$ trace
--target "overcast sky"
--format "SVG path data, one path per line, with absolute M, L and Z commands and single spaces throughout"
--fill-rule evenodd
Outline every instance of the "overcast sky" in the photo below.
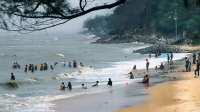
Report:
M 70 21 L 62 25 L 57 26 L 46 30 L 47 32 L 50 31 L 50 32 L 54 31 L 58 32 L 56 31 L 64 31 L 70 33 L 75 33 L 81 30 L 83 30 L 82 25 L 83 27 L 83 23 L 87 18 L 92 17 L 92 18 L 96 15 L 102 15 L 111 14 L 113 11 L 113 9 L 105 9 L 107 10 L 103 10 L 92 12 L 83 16 L 81 16 L 77 18 L 73 19 Z
M 55 28 L 47 29 L 47 31 L 64 31 L 70 33 L 75 33 L 81 30 L 83 30 L 82 25 L 83 27 L 83 23 L 87 18 L 91 17 L 92 18 L 97 15 L 104 15 L 113 13 L 114 8 L 110 9 L 106 9 L 92 12 L 87 14 L 83 16 L 81 16 L 77 18 L 73 19 L 70 21 L 62 25 L 54 27 Z M 112 3 L 116 1 L 117 0 L 96 0 L 96 2 L 93 2 L 93 4 L 88 5 L 91 6 L 96 4 L 98 4 L 102 5 L 104 3 Z M 79 0 L 68 0 L 72 5 L 74 7 L 78 7 L 79 3 Z

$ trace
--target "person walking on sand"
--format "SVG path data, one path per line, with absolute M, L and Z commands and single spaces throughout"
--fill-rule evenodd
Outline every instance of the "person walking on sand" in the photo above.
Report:
M 188 70 L 189 60 L 186 56 L 185 58 L 185 64 L 186 72 L 190 71 Z
M 200 53 L 198 53 L 198 58 L 197 56 L 198 60 L 198 63 L 200 63 Z
M 149 64 L 150 64 L 147 58 L 146 60 L 146 66 L 147 72 L 149 72 L 148 67 L 149 69 Z
M 188 72 L 192 71 L 191 70 L 191 62 L 189 58 L 188 59 L 189 63 L 188 64 Z
M 194 53 L 193 56 L 193 64 L 196 64 L 196 53 Z
M 196 70 L 194 72 L 196 78 L 196 71 L 197 73 L 198 78 L 199 76 L 199 65 L 198 60 L 196 60 L 197 64 L 196 62 Z

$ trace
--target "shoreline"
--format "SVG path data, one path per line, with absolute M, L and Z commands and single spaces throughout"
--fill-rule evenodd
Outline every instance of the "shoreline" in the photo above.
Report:
M 68 98 L 52 101 L 53 104 L 55 105 L 49 109 L 54 110 L 57 112 L 62 112 L 68 110 L 66 111 L 75 112 L 79 111 L 82 112 L 89 112 L 98 111 L 95 109 L 97 108 L 99 109 L 98 112 L 104 111 L 105 112 L 111 112 L 128 107 L 136 106 L 140 104 L 148 99 L 148 94 L 146 94 L 146 89 L 148 89 L 149 87 L 143 84 L 131 84 L 126 87 L 125 85 L 123 88 L 112 89 L 109 91 L 99 93 L 89 94 L 80 95 L 75 97 Z M 165 71 L 170 71 L 167 69 L 163 70 L 156 70 L 153 68 L 152 68 L 148 70 L 151 72 L 148 75 L 152 76 L 152 78 L 150 79 L 150 89 L 153 86 L 157 85 L 157 83 L 168 82 L 168 80 L 180 80 L 177 78 L 178 79 L 173 79 L 160 77 L 160 79 L 157 79 L 157 76 L 158 78 L 160 74 L 158 73 L 161 72 L 163 74 L 169 74 L 164 72 Z M 142 69 L 140 70 L 134 71 L 134 75 L 138 78 L 143 78 L 143 75 L 138 76 L 137 74 L 140 73 L 146 72 L 146 69 Z M 174 65 L 174 69 L 172 71 L 176 70 L 178 64 L 179 66 L 180 64 L 179 60 L 176 60 Z M 135 90 L 131 88 L 139 88 L 137 89 L 141 92 L 138 94 L 134 94 Z M 131 96 L 135 96 L 130 98 L 128 95 L 120 96 L 120 95 L 125 93 L 131 93 Z M 122 102 L 122 104 L 116 103 L 117 102 Z M 85 109 L 86 111 L 81 111 Z M 77 106 L 72 106 L 72 105 L 76 105 Z M 151 74 L 155 74 L 153 76 Z M 157 82 L 154 81 L 157 80 Z M 109 102 L 108 100 L 109 98 Z
M 183 78 L 181 79 L 183 80 L 169 81 L 165 82 L 160 84 L 158 84 L 153 87 L 148 91 L 147 92 L 149 95 L 149 100 L 143 102 L 141 105 L 127 108 L 121 109 L 116 112 L 148 112 L 175 112 L 198 112 L 196 111 L 200 110 L 200 104 L 199 99 L 200 101 L 200 96 L 198 87 L 200 84 L 200 80 L 198 76 L 198 78 L 194 78 L 194 71 L 196 68 L 196 64 L 192 64 L 191 68 L 191 72 L 183 72 L 171 73 L 164 76 L 177 77 Z M 177 70 L 185 70 L 184 62 L 183 64 L 179 66 Z

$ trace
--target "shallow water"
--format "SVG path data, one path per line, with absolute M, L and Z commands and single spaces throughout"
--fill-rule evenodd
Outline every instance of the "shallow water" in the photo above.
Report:
M 22 112 L 33 111 L 52 111 L 48 109 L 51 104 L 50 101 L 63 98 L 72 97 L 83 94 L 89 94 L 101 92 L 109 90 L 105 86 L 109 78 L 111 78 L 114 84 L 113 88 L 117 88 L 124 87 L 124 83 L 134 83 L 135 81 L 142 80 L 141 76 L 133 80 L 129 80 L 128 74 L 132 68 L 136 64 L 138 69 L 145 69 L 145 60 L 149 55 L 132 54 L 132 50 L 149 46 L 149 45 L 133 43 L 113 44 L 89 44 L 97 39 L 84 35 L 73 34 L 73 35 L 61 33 L 57 34 L 49 34 L 49 35 L 37 33 L 38 34 L 18 35 L 5 34 L 0 36 L 0 73 L 1 76 L 0 81 L 0 111 L 18 111 Z M 78 65 L 81 61 L 85 67 L 69 68 L 60 66 L 64 59 L 67 65 L 70 61 L 72 64 L 75 59 Z M 150 68 L 153 68 L 161 62 L 167 61 L 165 57 L 156 59 L 152 57 L 150 60 Z M 39 69 L 40 63 L 48 63 L 48 68 L 55 63 L 53 62 L 58 62 L 53 71 L 49 69 L 41 71 Z M 66 91 L 59 91 L 61 82 L 65 82 L 65 86 L 70 81 L 72 84 L 72 91 L 64 90 Z M 25 66 L 30 64 L 38 65 L 38 70 L 33 72 L 29 71 L 25 74 L 24 70 Z M 174 54 L 174 59 L 180 59 L 188 54 Z M 14 82 L 9 81 L 11 72 L 15 75 L 16 81 Z M 84 83 L 89 89 L 86 91 L 82 91 L 80 85 Z M 98 88 L 90 88 L 97 80 L 100 82 Z M 12 66 L 16 61 L 21 67 L 18 69 L 13 69 Z

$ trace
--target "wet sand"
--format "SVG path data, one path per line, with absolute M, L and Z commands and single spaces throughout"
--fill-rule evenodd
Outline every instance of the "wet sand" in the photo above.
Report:
M 74 97 L 58 100 L 51 102 L 54 104 L 55 104 L 51 109 L 56 111 L 57 112 L 65 112 L 63 111 L 72 112 L 112 112 L 116 111 L 120 109 L 134 106 L 142 104 L 139 102 L 142 102 L 148 99 L 147 95 L 146 90 L 150 88 L 157 83 L 158 83 L 170 80 L 175 80 L 173 79 L 165 79 L 161 77 L 157 78 L 157 76 L 158 72 L 161 72 L 161 70 L 157 70 L 152 69 L 148 70 L 150 71 L 148 75 L 150 75 L 150 85 L 136 83 L 140 81 L 141 81 L 144 75 L 143 72 L 146 72 L 146 70 L 138 70 L 133 72 L 136 78 L 140 78 L 141 79 L 131 84 L 126 85 L 125 83 L 123 88 L 114 89 L 110 88 L 110 90 L 102 93 L 98 93 L 92 94 L 82 95 Z M 138 75 L 136 75 L 140 73 L 142 74 Z M 114 84 L 113 82 L 113 86 L 115 86 Z
M 139 106 L 132 107 L 119 110 L 116 112 L 200 112 L 200 88 L 199 90 L 200 84 L 200 78 L 194 78 L 194 70 L 196 69 L 196 65 L 192 65 L 191 72 L 181 72 L 171 73 L 166 76 L 177 77 L 181 77 L 182 79 L 183 80 L 165 82 L 161 84 L 159 84 L 151 88 L 148 92 L 149 96 L 149 100 L 148 100 L 144 102 Z M 183 64 L 177 69 L 180 70 L 185 70 L 184 64 Z

